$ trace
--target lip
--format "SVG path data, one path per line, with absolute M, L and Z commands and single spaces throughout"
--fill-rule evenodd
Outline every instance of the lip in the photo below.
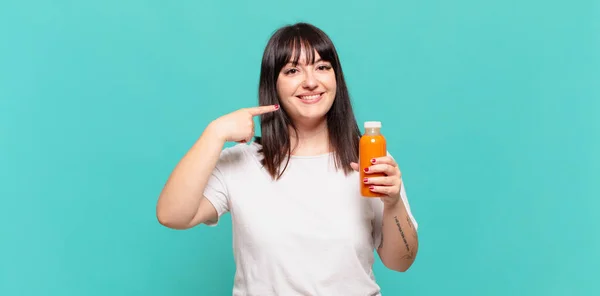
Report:
M 323 97 L 324 92 L 313 92 L 309 93 L 304 93 L 295 97 L 299 98 L 302 103 L 307 104 L 315 104 L 319 102 Z M 309 100 L 303 99 L 300 97 L 307 96 L 315 96 L 317 95 L 320 97 L 313 99 Z

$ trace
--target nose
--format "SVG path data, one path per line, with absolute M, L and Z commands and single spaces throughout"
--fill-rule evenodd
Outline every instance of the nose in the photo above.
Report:
M 313 89 L 317 87 L 318 85 L 317 79 L 311 71 L 305 71 L 306 74 L 305 75 L 303 83 L 303 87 L 309 89 Z

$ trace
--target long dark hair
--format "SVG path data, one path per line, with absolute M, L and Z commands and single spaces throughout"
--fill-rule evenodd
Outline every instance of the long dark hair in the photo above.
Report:
M 336 168 L 342 168 L 346 174 L 352 171 L 350 162 L 358 162 L 358 148 L 360 133 L 353 111 L 350 98 L 337 52 L 333 43 L 323 31 L 313 25 L 305 23 L 298 23 L 280 28 L 272 35 L 265 48 L 262 60 L 259 85 L 259 105 L 265 105 L 280 104 L 276 87 L 279 74 L 282 68 L 289 62 L 295 64 L 300 60 L 301 48 L 305 50 L 307 63 L 313 64 L 315 58 L 314 51 L 318 52 L 322 60 L 330 62 L 335 73 L 337 88 L 334 102 L 326 116 L 330 144 L 334 151 Z M 262 146 L 260 150 L 264 157 L 262 162 L 273 179 L 277 180 L 281 177 L 287 167 L 292 150 L 288 126 L 296 129 L 290 117 L 281 109 L 280 112 L 274 112 L 261 115 L 261 137 L 256 137 L 255 141 Z M 280 165 L 285 161 L 285 167 Z

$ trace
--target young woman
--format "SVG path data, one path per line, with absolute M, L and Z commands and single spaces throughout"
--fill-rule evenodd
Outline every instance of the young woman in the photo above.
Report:
M 198 140 L 174 169 L 159 198 L 157 205 L 157 217 L 161 224 L 174 229 L 186 229 L 201 224 L 215 226 L 224 213 L 231 212 L 236 270 L 232 295 L 381 295 L 372 270 L 375 249 L 386 267 L 399 271 L 407 270 L 415 259 L 418 247 L 417 224 L 411 213 L 398 166 L 391 156 L 374 159 L 368 173 L 384 172 L 386 176 L 360 180 L 358 170 L 358 143 L 361 135 L 354 116 L 341 65 L 333 43 L 325 33 L 310 24 L 300 23 L 277 30 L 267 44 L 261 66 L 258 107 L 244 108 L 218 118 L 208 125 Z M 371 183 L 372 191 L 380 193 L 381 198 L 365 198 L 360 195 L 359 182 Z M 260 116 L 262 136 L 253 141 L 255 128 L 253 122 L 254 116 Z M 223 149 L 225 142 L 239 142 L 232 147 Z

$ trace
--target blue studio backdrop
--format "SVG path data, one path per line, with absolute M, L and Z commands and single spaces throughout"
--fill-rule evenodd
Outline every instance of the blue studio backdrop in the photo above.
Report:
M 237 109 L 257 105 L 257 87 L 261 55 L 269 36 L 280 26 L 300 21 L 312 22 L 329 34 L 339 50 L 358 120 L 381 120 L 390 150 L 400 163 L 412 209 L 419 224 L 420 250 L 415 264 L 406 274 L 389 271 L 377 260 L 375 273 L 385 295 L 598 295 L 599 238 L 598 234 L 600 123 L 600 1 L 367 1 L 347 0 L 290 2 L 282 1 L 43 1 L 3 0 L 0 4 L 0 295 L 98 296 L 103 295 L 231 295 L 234 271 L 229 215 L 216 228 L 200 227 L 180 232 L 160 226 L 155 216 L 156 200 L 171 170 L 212 119 Z

